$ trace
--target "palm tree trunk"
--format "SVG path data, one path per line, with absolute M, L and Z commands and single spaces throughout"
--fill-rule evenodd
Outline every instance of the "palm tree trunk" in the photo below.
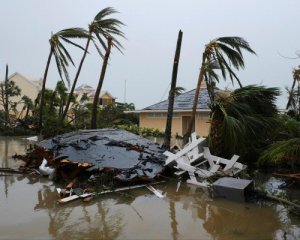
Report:
M 54 106 L 54 102 L 56 95 L 56 90 L 54 90 L 51 97 L 51 100 L 49 108 L 49 112 L 52 113 L 53 113 Z
M 91 129 L 96 129 L 97 127 L 96 120 L 97 122 L 97 107 L 99 103 L 99 97 L 101 89 L 103 84 L 106 71 L 107 65 L 111 50 L 112 40 L 110 37 L 108 40 L 108 45 L 105 56 L 104 57 L 103 63 L 100 76 L 99 81 L 95 94 L 93 103 L 92 114 L 91 125 Z
M 168 100 L 169 100 L 167 118 L 164 139 L 164 146 L 168 149 L 170 148 L 171 132 L 172 127 L 173 109 L 174 104 L 175 92 L 177 77 L 180 54 L 182 40 L 182 36 L 183 34 L 181 30 L 180 30 L 178 34 L 178 37 L 176 49 L 173 66 L 172 77 L 171 87 Z
M 298 79 L 298 89 L 297 93 L 298 101 L 298 117 L 297 115 L 298 122 L 300 119 L 300 82 Z
M 5 89 L 4 93 L 5 97 L 4 95 L 5 100 L 4 104 L 5 116 L 5 125 L 6 127 L 9 123 L 9 114 L 8 99 L 8 65 L 6 65 L 5 83 Z
M 292 94 L 291 94 L 290 94 L 287 105 L 286 104 L 286 109 L 287 111 L 291 103 L 293 97 Z M 291 93 L 292 93 L 296 83 L 296 78 L 294 78 L 291 90 Z
M 45 70 L 43 79 L 43 83 L 41 91 L 40 103 L 39 120 L 39 131 L 43 130 L 42 129 L 43 113 L 44 99 L 45 93 L 46 81 L 48 73 L 49 65 L 50 67 L 51 58 L 53 54 L 53 48 L 51 47 L 47 62 Z
M 90 36 L 87 41 L 83 56 L 78 67 L 77 74 L 76 72 L 75 78 L 72 85 L 71 91 L 70 91 L 68 99 L 63 113 L 61 117 L 62 122 L 66 116 L 69 109 L 69 108 L 73 95 L 77 82 L 78 79 L 81 71 L 82 66 L 87 54 L 91 38 Z
M 63 101 L 63 96 L 61 96 L 59 108 L 59 116 L 62 116 L 63 112 L 63 107 L 64 103 L 63 105 L 64 99 Z
M 27 106 L 27 107 L 24 119 L 26 121 L 28 117 L 30 108 Z
M 198 77 L 197 88 L 196 88 L 194 100 L 193 105 L 192 114 L 188 129 L 186 134 L 184 135 L 183 142 L 185 144 L 187 143 L 190 136 L 192 132 L 193 126 L 195 126 L 195 119 L 197 107 L 199 94 L 200 90 L 201 84 L 203 80 L 205 72 L 205 63 L 206 55 L 207 54 L 203 53 L 202 60 L 202 64 L 200 72 Z

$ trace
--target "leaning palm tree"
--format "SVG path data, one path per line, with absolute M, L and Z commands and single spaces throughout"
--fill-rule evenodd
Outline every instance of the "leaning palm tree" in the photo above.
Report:
M 117 20 L 116 20 L 115 24 L 114 29 L 113 31 L 101 32 L 102 36 L 106 39 L 107 43 L 107 47 L 104 43 L 99 34 L 95 34 L 100 42 L 105 49 L 105 53 L 98 83 L 94 98 L 92 110 L 91 127 L 93 129 L 97 128 L 97 111 L 99 103 L 99 98 L 102 87 L 104 80 L 107 66 L 112 46 L 116 47 L 122 54 L 122 49 L 121 51 L 122 46 L 118 40 L 116 40 L 115 36 L 117 36 L 125 38 L 124 34 L 120 29 L 121 26 L 124 25 L 123 23 Z M 103 13 L 101 13 L 100 16 L 103 16 Z M 99 50 L 99 54 L 101 55 L 101 53 Z
M 65 29 L 53 34 L 49 40 L 50 44 L 50 50 L 45 70 L 43 80 L 40 99 L 39 120 L 39 128 L 41 131 L 42 125 L 43 110 L 44 104 L 44 99 L 46 83 L 49 68 L 52 56 L 54 56 L 57 68 L 60 76 L 63 81 L 63 75 L 68 83 L 70 83 L 67 69 L 70 61 L 74 66 L 74 63 L 69 53 L 62 43 L 65 42 L 72 45 L 82 49 L 84 49 L 79 45 L 70 40 L 76 38 L 88 38 L 89 36 L 85 30 L 81 28 L 68 28 L 70 29 Z
M 192 129 L 195 122 L 195 118 L 198 101 L 199 93 L 201 84 L 203 80 L 209 72 L 211 76 L 216 75 L 213 68 L 210 66 L 214 66 L 220 69 L 222 75 L 225 80 L 228 74 L 232 82 L 237 81 L 240 87 L 242 86 L 240 81 L 232 69 L 237 69 L 244 68 L 244 59 L 242 54 L 242 50 L 245 50 L 253 54 L 256 54 L 251 48 L 247 41 L 240 37 L 222 37 L 213 40 L 208 43 L 205 47 L 205 49 L 202 55 L 202 63 L 199 75 L 193 104 L 192 115 L 187 133 L 185 135 L 185 143 L 191 134 Z
M 103 50 L 101 50 L 101 46 L 106 52 L 107 48 L 105 39 L 109 36 L 113 39 L 114 46 L 121 51 L 122 45 L 116 40 L 114 36 L 118 36 L 125 37 L 122 31 L 119 30 L 120 26 L 124 25 L 122 22 L 114 18 L 106 18 L 112 14 L 117 13 L 115 9 L 108 7 L 100 11 L 95 17 L 93 21 L 89 24 L 88 28 L 89 36 L 90 36 L 87 40 L 84 53 L 81 60 L 76 73 L 65 108 L 62 116 L 62 120 L 65 118 L 69 109 L 71 100 L 74 93 L 75 88 L 85 59 L 88 52 L 89 46 L 91 41 L 93 42 L 99 54 L 103 59 Z M 97 44 L 95 39 L 99 41 L 100 46 Z M 92 38 L 93 34 L 96 38 Z

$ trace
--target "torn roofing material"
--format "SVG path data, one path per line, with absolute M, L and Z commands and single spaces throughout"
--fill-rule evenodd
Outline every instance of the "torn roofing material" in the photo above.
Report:
M 140 177 L 153 178 L 160 172 L 163 170 L 163 165 L 166 157 L 163 155 L 164 149 L 159 148 L 159 145 L 138 135 L 123 130 L 115 129 L 102 129 L 98 130 L 87 130 L 69 133 L 57 136 L 51 139 L 45 140 L 38 143 L 36 146 L 49 150 L 53 153 L 53 157 L 55 161 L 68 160 L 74 163 L 88 163 L 92 166 L 88 170 L 94 170 L 106 168 L 119 170 L 116 178 L 123 180 L 129 180 Z

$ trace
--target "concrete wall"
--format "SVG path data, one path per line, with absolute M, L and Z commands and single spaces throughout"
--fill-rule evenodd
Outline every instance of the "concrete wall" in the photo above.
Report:
M 165 130 L 166 120 L 166 113 L 147 113 L 143 112 L 145 113 L 140 113 L 140 127 L 145 127 L 157 129 L 163 131 Z M 200 112 L 202 113 L 197 113 L 195 124 L 195 130 L 198 136 L 207 136 L 209 132 L 210 125 L 209 120 L 209 112 Z M 184 134 L 184 122 L 186 118 L 183 117 L 187 116 L 191 116 L 191 112 L 181 112 L 175 114 L 175 117 L 173 117 L 172 126 L 172 135 L 176 135 L 176 133 L 181 136 L 185 135 Z

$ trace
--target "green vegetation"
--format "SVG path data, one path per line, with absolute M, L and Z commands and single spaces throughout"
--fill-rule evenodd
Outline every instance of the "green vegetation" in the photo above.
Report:
M 280 123 L 276 129 L 275 138 L 272 144 L 270 144 L 268 148 L 262 153 L 258 161 L 258 165 L 261 166 L 269 165 L 274 166 L 283 166 L 294 169 L 300 166 L 300 122 L 286 115 L 282 115 L 280 119 Z
M 240 155 L 242 160 L 251 164 L 257 159 L 262 149 L 270 143 L 272 132 L 278 123 L 277 119 L 278 115 L 275 103 L 276 98 L 280 93 L 277 88 L 269 88 L 262 86 L 249 85 L 251 86 L 246 86 L 229 93 L 221 93 L 217 95 L 216 99 L 211 106 L 211 129 L 209 137 L 211 147 L 214 153 L 218 155 L 230 158 L 234 154 Z
M 188 137 L 190 136 L 195 122 L 195 118 L 198 101 L 199 94 L 201 83 L 205 80 L 208 84 L 208 89 L 212 102 L 214 99 L 214 83 L 219 81 L 219 77 L 216 72 L 216 70 L 220 70 L 223 78 L 226 79 L 228 74 L 232 82 L 237 81 L 240 87 L 242 86 L 240 81 L 234 72 L 232 68 L 239 70 L 240 68 L 244 68 L 244 59 L 242 53 L 242 49 L 250 53 L 255 54 L 247 41 L 240 37 L 222 37 L 213 40 L 208 43 L 205 47 L 205 49 L 202 55 L 202 63 L 198 78 L 195 96 L 193 106 L 192 112 L 192 116 L 190 121 L 188 130 L 184 138 L 184 142 L 187 142 Z
M 86 44 L 83 55 L 81 60 L 74 80 L 71 89 L 70 94 L 65 107 L 63 114 L 61 118 L 63 120 L 66 118 L 77 82 L 91 41 L 93 42 L 99 54 L 103 59 L 103 63 L 98 85 L 94 99 L 92 120 L 93 122 L 93 128 L 96 128 L 97 114 L 97 107 L 99 96 L 102 86 L 104 79 L 107 64 L 110 53 L 111 47 L 114 46 L 121 51 L 122 46 L 115 36 L 119 36 L 124 37 L 124 33 L 120 30 L 120 26 L 125 25 L 120 21 L 113 18 L 106 18 L 112 14 L 117 13 L 115 9 L 109 7 L 105 8 L 98 13 L 88 27 L 88 36 Z M 102 47 L 106 53 L 104 56 L 102 52 L 103 52 Z M 99 43 L 97 45 L 97 41 L 94 39 L 97 39 Z M 105 39 L 107 42 L 106 44 Z
M 42 129 L 43 118 L 44 98 L 46 86 L 46 82 L 49 68 L 51 61 L 52 56 L 54 56 L 57 68 L 62 81 L 63 81 L 63 75 L 68 84 L 70 84 L 70 82 L 67 68 L 71 62 L 74 66 L 75 65 L 69 53 L 62 43 L 63 42 L 67 43 L 82 49 L 82 47 L 69 39 L 78 38 L 88 38 L 89 36 L 87 32 L 83 29 L 79 28 L 68 28 L 70 29 L 65 29 L 53 34 L 49 40 L 50 46 L 50 50 L 44 74 L 40 100 L 39 123 L 39 129 Z

